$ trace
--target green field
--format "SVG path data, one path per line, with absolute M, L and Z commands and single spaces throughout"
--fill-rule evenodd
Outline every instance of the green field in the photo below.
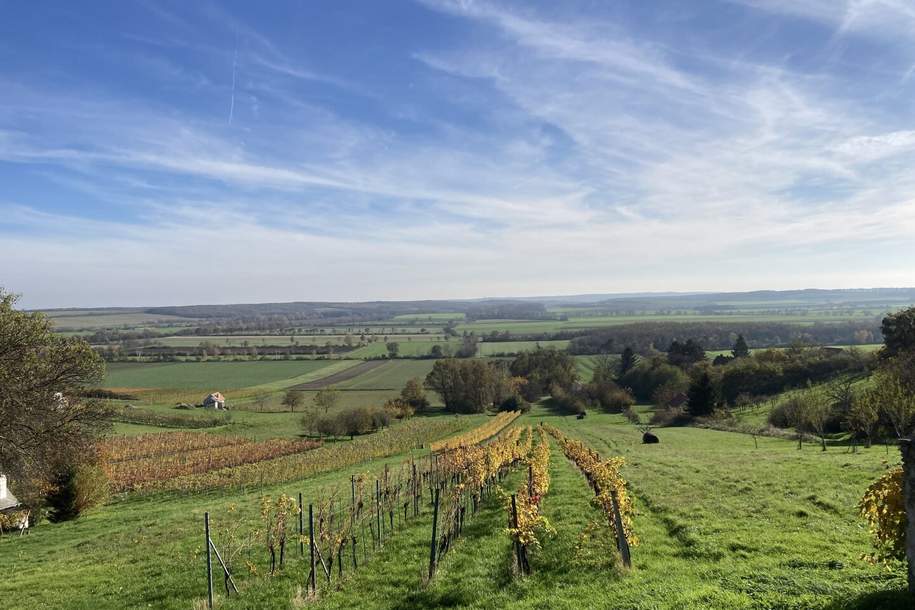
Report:
M 119 388 L 154 388 L 188 390 L 230 390 L 297 379 L 303 376 L 309 376 L 331 365 L 340 366 L 341 361 L 327 360 L 296 360 L 292 361 L 191 362 L 161 363 L 112 363 L 108 365 L 104 387 Z
M 877 447 L 853 455 L 837 449 L 823 452 L 812 445 L 799 452 L 791 441 L 759 437 L 758 449 L 748 435 L 691 428 L 659 429 L 660 445 L 641 445 L 638 430 L 616 415 L 591 414 L 583 421 L 557 416 L 539 406 L 519 423 L 547 422 L 584 441 L 605 455 L 622 455 L 628 460 L 624 472 L 636 499 L 635 531 L 642 543 L 633 549 L 633 570 L 625 572 L 608 564 L 609 551 L 586 559 L 576 553 L 580 533 L 590 519 L 602 519 L 590 505 L 592 495 L 584 479 L 553 444 L 550 470 L 554 482 L 542 505 L 557 534 L 543 539 L 543 550 L 532 555 L 532 576 L 520 581 L 510 576 L 511 545 L 504 533 L 505 512 L 494 497 L 468 523 L 464 534 L 444 559 L 432 583 L 424 586 L 422 573 L 428 561 L 429 512 L 389 540 L 381 554 L 338 589 L 325 593 L 314 607 L 376 609 L 446 607 L 475 608 L 761 608 L 904 608 L 905 569 L 874 567 L 859 558 L 870 549 L 867 532 L 854 507 L 865 486 L 898 459 Z M 351 473 L 381 468 L 382 459 L 298 482 L 237 492 L 191 495 L 163 494 L 119 502 L 97 510 L 75 522 L 56 525 L 43 524 L 26 537 L 0 538 L 0 566 L 5 606 L 12 609 L 157 607 L 171 609 L 201 607 L 205 586 L 200 540 L 203 511 L 210 511 L 215 530 L 225 523 L 225 507 L 234 502 L 240 507 L 234 517 L 255 528 L 260 494 L 303 491 L 306 499 L 322 486 L 348 483 Z M 242 594 L 219 603 L 222 608 L 295 608 L 306 565 L 291 551 L 287 568 L 275 577 L 264 576 L 267 552 L 254 548 L 260 575 L 237 574 Z M 509 478 L 505 485 L 521 484 L 521 472 Z
M 432 368 L 435 360 L 391 360 L 374 369 L 355 378 L 336 385 L 340 390 L 400 390 L 410 378 L 424 378 Z
M 193 320 L 176 316 L 144 313 L 140 312 L 112 309 L 110 310 L 59 310 L 47 312 L 56 328 L 65 328 L 77 330 L 127 327 L 140 327 L 153 324 L 172 322 L 190 324 Z
M 781 315 L 768 312 L 755 313 L 713 314 L 708 315 L 692 314 L 655 314 L 590 316 L 570 317 L 566 320 L 482 320 L 460 323 L 456 328 L 459 332 L 472 331 L 481 334 L 487 334 L 493 331 L 507 331 L 518 334 L 551 332 L 597 328 L 640 322 L 774 322 L 798 324 L 807 324 L 862 320 L 872 317 L 869 312 L 859 312 L 839 315 L 811 312 L 808 316 L 794 313 Z

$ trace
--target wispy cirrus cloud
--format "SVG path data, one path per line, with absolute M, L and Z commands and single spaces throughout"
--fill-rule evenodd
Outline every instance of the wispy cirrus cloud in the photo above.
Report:
M 905 244 L 915 228 L 915 141 L 899 75 L 873 72 L 855 91 L 830 50 L 819 65 L 790 59 L 792 47 L 834 46 L 836 27 L 855 32 L 880 27 L 879 19 L 907 19 L 903 4 L 845 2 L 840 20 L 823 3 L 728 3 L 742 17 L 744 31 L 718 40 L 708 12 L 674 3 L 650 16 L 565 6 L 426 0 L 411 8 L 418 21 L 449 32 L 432 41 L 401 20 L 375 21 L 362 33 L 353 19 L 301 19 L 311 37 L 257 14 L 232 14 L 217 5 L 199 8 L 150 4 L 156 25 L 99 41 L 99 50 L 130 43 L 143 78 L 75 73 L 80 89 L 15 70 L 0 71 L 0 176 L 11 186 L 0 204 L 0 280 L 38 305 L 187 303 L 254 300 L 409 298 L 649 290 L 912 284 L 915 253 Z M 804 19 L 823 27 L 820 39 L 756 35 L 754 18 Z M 225 120 L 235 40 L 238 44 L 236 106 L 231 126 Z M 323 56 L 306 47 L 331 29 L 328 45 Z M 373 39 L 381 22 L 387 35 Z

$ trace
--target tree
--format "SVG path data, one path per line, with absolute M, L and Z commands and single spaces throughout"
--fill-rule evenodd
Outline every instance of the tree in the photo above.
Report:
M 294 412 L 296 408 L 302 404 L 302 395 L 301 391 L 291 389 L 286 391 L 282 401 L 283 405 L 289 408 L 289 412 Z
M 705 352 L 701 345 L 693 339 L 689 339 L 684 344 L 674 339 L 669 348 L 667 354 L 667 358 L 669 363 L 678 367 L 685 368 L 695 363 L 705 360 Z
M 467 333 L 465 332 L 462 338 L 462 344 L 455 354 L 458 358 L 471 358 L 477 355 L 478 351 L 478 337 L 473 332 Z
M 84 390 L 100 381 L 104 371 L 104 360 L 83 340 L 76 337 L 63 337 L 53 333 L 50 321 L 44 314 L 15 310 L 16 296 L 0 290 L 0 464 L 19 484 L 18 494 L 22 500 L 37 501 L 43 489 L 71 465 L 85 461 L 87 456 L 93 455 L 92 446 L 97 438 L 109 428 L 112 411 L 94 401 L 83 401 L 79 397 Z
M 313 399 L 315 407 L 319 409 L 323 409 L 324 413 L 326 414 L 337 405 L 339 398 L 339 391 L 332 386 L 329 386 L 318 391 Z
M 708 416 L 713 412 L 717 402 L 717 390 L 712 382 L 710 375 L 704 371 L 689 387 L 687 395 L 687 400 L 688 410 L 691 416 L 695 417 Z
M 881 414 L 891 425 L 898 438 L 902 438 L 909 435 L 913 427 L 913 419 L 915 419 L 915 396 L 906 386 L 898 369 L 890 368 L 884 368 L 873 374 L 873 385 L 869 393 L 869 398 L 875 402 Z
M 880 353 L 882 358 L 891 358 L 901 354 L 915 352 L 915 307 L 911 307 L 888 315 L 882 321 L 881 329 L 884 339 L 884 346 Z
M 430 403 L 426 396 L 422 381 L 418 378 L 409 379 L 400 393 L 400 398 L 412 408 L 414 412 L 422 412 L 428 409 Z
M 748 346 L 742 334 L 738 334 L 738 336 L 736 340 L 732 350 L 732 354 L 734 358 L 742 358 L 750 356 L 750 351 Z
M 433 358 L 438 359 L 444 357 L 444 352 L 442 346 L 439 344 L 434 344 L 430 350 L 429 355 Z
M 867 389 L 855 398 L 846 416 L 846 424 L 849 430 L 856 436 L 863 436 L 865 440 L 865 447 L 871 447 L 874 432 L 879 421 L 879 404 L 871 389 Z
M 820 438 L 823 451 L 826 451 L 825 430 L 832 413 L 831 405 L 827 397 L 818 391 L 808 389 L 805 398 L 806 405 L 803 410 L 803 414 L 805 422 Z
M 495 397 L 497 388 L 497 376 L 492 365 L 485 361 L 477 359 L 460 360 L 453 358 L 436 360 L 432 369 L 425 379 L 426 386 L 438 393 L 445 405 L 446 410 L 458 413 L 481 413 L 491 406 Z
M 616 383 L 616 374 L 618 370 L 618 364 L 612 356 L 606 355 L 595 356 L 592 380 L 592 382 L 597 384 Z
M 397 357 L 399 353 L 399 344 L 396 342 L 387 342 L 386 346 L 388 357 L 393 359 Z
M 509 365 L 511 376 L 524 377 L 527 381 L 522 390 L 524 398 L 529 401 L 536 401 L 549 391 L 554 385 L 568 390 L 574 384 L 578 377 L 574 358 L 566 352 L 552 348 L 538 348 L 534 350 L 520 353 Z
M 626 346 L 621 354 L 621 356 L 618 371 L 618 376 L 621 378 L 630 370 L 635 367 L 638 362 L 638 357 L 631 346 Z

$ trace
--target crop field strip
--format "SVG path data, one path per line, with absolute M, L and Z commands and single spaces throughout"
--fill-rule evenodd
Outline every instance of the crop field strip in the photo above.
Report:
M 315 390 L 343 383 L 366 374 L 384 365 L 385 361 L 365 361 L 348 367 L 341 371 L 314 380 L 292 386 L 289 388 L 296 390 Z

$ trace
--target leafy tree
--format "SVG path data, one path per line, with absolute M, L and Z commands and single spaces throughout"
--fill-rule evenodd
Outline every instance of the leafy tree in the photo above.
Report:
M 552 348 L 539 348 L 534 350 L 520 353 L 511 363 L 509 369 L 512 376 L 526 378 L 526 383 L 522 389 L 523 396 L 526 400 L 533 401 L 537 400 L 550 390 L 554 385 L 566 389 L 570 388 L 577 379 L 577 373 L 574 358 L 566 352 Z
M 621 356 L 618 371 L 618 375 L 621 379 L 625 374 L 636 366 L 638 362 L 638 357 L 631 346 L 626 346 L 621 354 Z
M 18 482 L 20 499 L 38 502 L 43 488 L 65 473 L 70 466 L 82 462 L 84 456 L 91 455 L 94 440 L 109 427 L 112 411 L 93 401 L 83 401 L 78 397 L 86 388 L 98 383 L 103 376 L 104 362 L 82 338 L 55 336 L 50 322 L 44 314 L 15 310 L 16 296 L 0 291 L 0 465 Z
M 883 358 L 890 358 L 905 353 L 915 353 L 915 307 L 911 307 L 888 315 L 882 321 L 881 329 L 884 339 L 884 346 L 880 353 Z
M 750 351 L 748 346 L 742 334 L 738 334 L 738 336 L 736 340 L 732 350 L 732 354 L 734 358 L 744 358 L 750 356 Z
M 879 421 L 880 412 L 878 399 L 873 395 L 873 390 L 869 389 L 863 392 L 855 398 L 846 416 L 846 424 L 849 430 L 856 436 L 863 436 L 865 440 L 865 446 L 870 447 L 872 443 L 873 435 Z
M 688 410 L 691 416 L 696 417 L 708 416 L 713 413 L 715 407 L 717 402 L 717 390 L 714 385 L 710 376 L 707 372 L 703 372 L 689 387 L 687 395 L 687 400 Z
M 428 409 L 430 402 L 426 396 L 422 381 L 418 378 L 409 379 L 401 391 L 400 397 L 403 401 L 410 405 L 415 412 L 422 412 Z
M 399 353 L 399 344 L 396 342 L 389 342 L 385 344 L 389 358 L 396 358 Z
M 671 344 L 667 353 L 667 358 L 669 363 L 678 367 L 685 368 L 695 363 L 703 361 L 706 357 L 705 352 L 701 345 L 696 341 L 692 339 L 688 339 L 685 343 L 681 343 L 675 339 Z
M 290 412 L 294 412 L 296 408 L 300 406 L 302 402 L 302 395 L 301 391 L 290 389 L 285 392 L 282 402 L 284 406 L 288 407 Z
M 475 359 L 460 360 L 453 358 L 436 360 L 432 369 L 425 379 L 425 385 L 435 391 L 442 397 L 446 410 L 458 413 L 481 413 L 493 404 L 496 394 L 497 376 L 493 366 L 486 361 Z
M 655 358 L 650 360 L 642 360 L 619 379 L 619 385 L 630 390 L 637 400 L 644 402 L 650 401 L 658 389 L 666 384 L 677 385 L 684 388 L 689 386 L 689 378 L 683 370 L 667 363 L 662 358 Z
M 898 438 L 906 437 L 912 432 L 915 415 L 915 394 L 907 387 L 898 369 L 888 367 L 877 371 L 873 376 L 873 385 L 869 393 L 869 398 L 875 402 L 882 416 L 889 422 Z
M 442 346 L 439 344 L 434 344 L 430 350 L 430 357 L 438 359 L 444 357 L 444 352 Z
M 315 407 L 319 409 L 323 409 L 325 415 L 339 403 L 340 394 L 338 390 L 332 386 L 329 386 L 318 391 L 313 399 Z
M 471 358 L 477 355 L 479 347 L 478 346 L 478 337 L 473 333 L 467 333 L 465 332 L 462 338 L 462 344 L 455 354 L 458 358 Z
M 592 380 L 593 383 L 603 384 L 610 383 L 615 383 L 619 366 L 614 357 L 607 355 L 595 356 Z
M 806 404 L 803 410 L 804 419 L 809 428 L 815 432 L 820 438 L 823 451 L 826 451 L 825 433 L 828 422 L 832 415 L 832 407 L 827 397 L 818 391 L 810 390 L 806 394 Z

